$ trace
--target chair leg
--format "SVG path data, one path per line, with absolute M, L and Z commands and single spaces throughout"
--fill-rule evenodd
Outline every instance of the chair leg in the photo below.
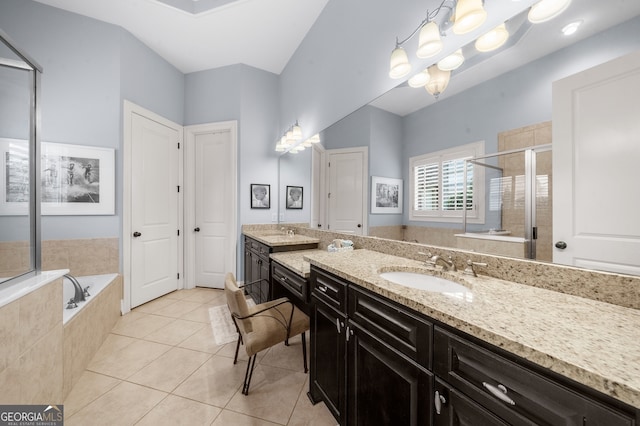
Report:
M 306 338 L 306 332 L 303 332 L 301 336 L 302 340 L 303 360 L 304 368 L 304 372 L 307 373 L 308 371 L 307 357 Z
M 242 337 L 241 334 L 238 334 L 238 338 L 235 352 L 234 361 L 233 363 L 236 364 L 237 362 L 237 361 L 239 350 L 240 345 L 242 341 Z
M 244 395 L 248 395 L 249 388 L 252 375 L 255 364 L 256 356 L 258 354 L 255 354 L 249 358 L 245 375 L 242 392 Z

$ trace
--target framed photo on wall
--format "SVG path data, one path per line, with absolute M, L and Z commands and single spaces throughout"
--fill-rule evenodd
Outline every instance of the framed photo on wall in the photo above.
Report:
M 303 209 L 303 187 L 299 186 L 286 186 L 286 196 L 287 194 L 286 203 L 286 209 Z
M 270 185 L 266 184 L 250 184 L 251 206 L 252 209 L 270 209 Z
M 40 168 L 41 215 L 115 215 L 115 149 L 108 148 L 42 142 Z M 29 173 L 28 145 L 27 141 L 1 138 L 0 143 L 2 175 L 0 179 L 0 215 L 23 215 L 28 213 Z
M 403 187 L 403 182 L 401 179 L 381 177 L 372 176 L 371 211 L 372 214 L 402 214 Z

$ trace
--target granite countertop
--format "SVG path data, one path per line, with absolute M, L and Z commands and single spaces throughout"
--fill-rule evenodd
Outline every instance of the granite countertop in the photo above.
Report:
M 275 230 L 269 231 L 245 231 L 243 232 L 245 236 L 252 238 L 262 243 L 273 247 L 302 244 L 308 244 L 319 243 L 320 239 L 299 234 L 295 234 L 291 236 L 283 234 L 281 231 Z
M 457 273 L 441 272 L 418 261 L 363 249 L 350 252 L 334 253 L 318 250 L 305 253 L 303 259 L 334 274 L 489 343 L 497 346 L 635 407 L 640 407 L 640 311 L 584 298 L 488 277 L 472 277 Z M 379 273 L 386 270 L 424 271 L 452 279 L 470 288 L 470 293 L 446 294 L 423 291 L 395 284 L 379 277 Z
M 269 254 L 270 258 L 286 267 L 293 272 L 304 278 L 308 278 L 310 274 L 310 263 L 305 260 L 303 256 L 318 253 L 326 253 L 326 251 L 318 249 L 313 249 L 309 250 L 302 250 Z

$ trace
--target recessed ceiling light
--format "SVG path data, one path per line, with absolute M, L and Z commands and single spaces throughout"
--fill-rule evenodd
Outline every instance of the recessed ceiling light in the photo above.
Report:
M 578 28 L 583 22 L 581 19 L 580 21 L 576 21 L 568 24 L 564 27 L 561 30 L 564 35 L 567 36 L 574 34 L 577 30 Z

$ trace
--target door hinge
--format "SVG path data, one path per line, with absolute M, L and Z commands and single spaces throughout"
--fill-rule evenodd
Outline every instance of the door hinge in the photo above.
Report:
M 179 228 L 177 231 L 177 235 L 180 236 L 180 231 Z
M 181 274 L 177 273 L 177 279 L 180 279 L 180 275 Z
M 533 227 L 532 230 L 532 237 L 535 241 L 536 240 L 538 239 L 537 232 L 537 227 Z
M 178 184 L 177 189 L 178 194 L 180 191 L 180 187 Z
M 329 191 L 328 196 L 329 200 L 331 198 L 331 194 Z
M 179 150 L 180 148 L 180 144 L 178 141 L 177 146 Z

